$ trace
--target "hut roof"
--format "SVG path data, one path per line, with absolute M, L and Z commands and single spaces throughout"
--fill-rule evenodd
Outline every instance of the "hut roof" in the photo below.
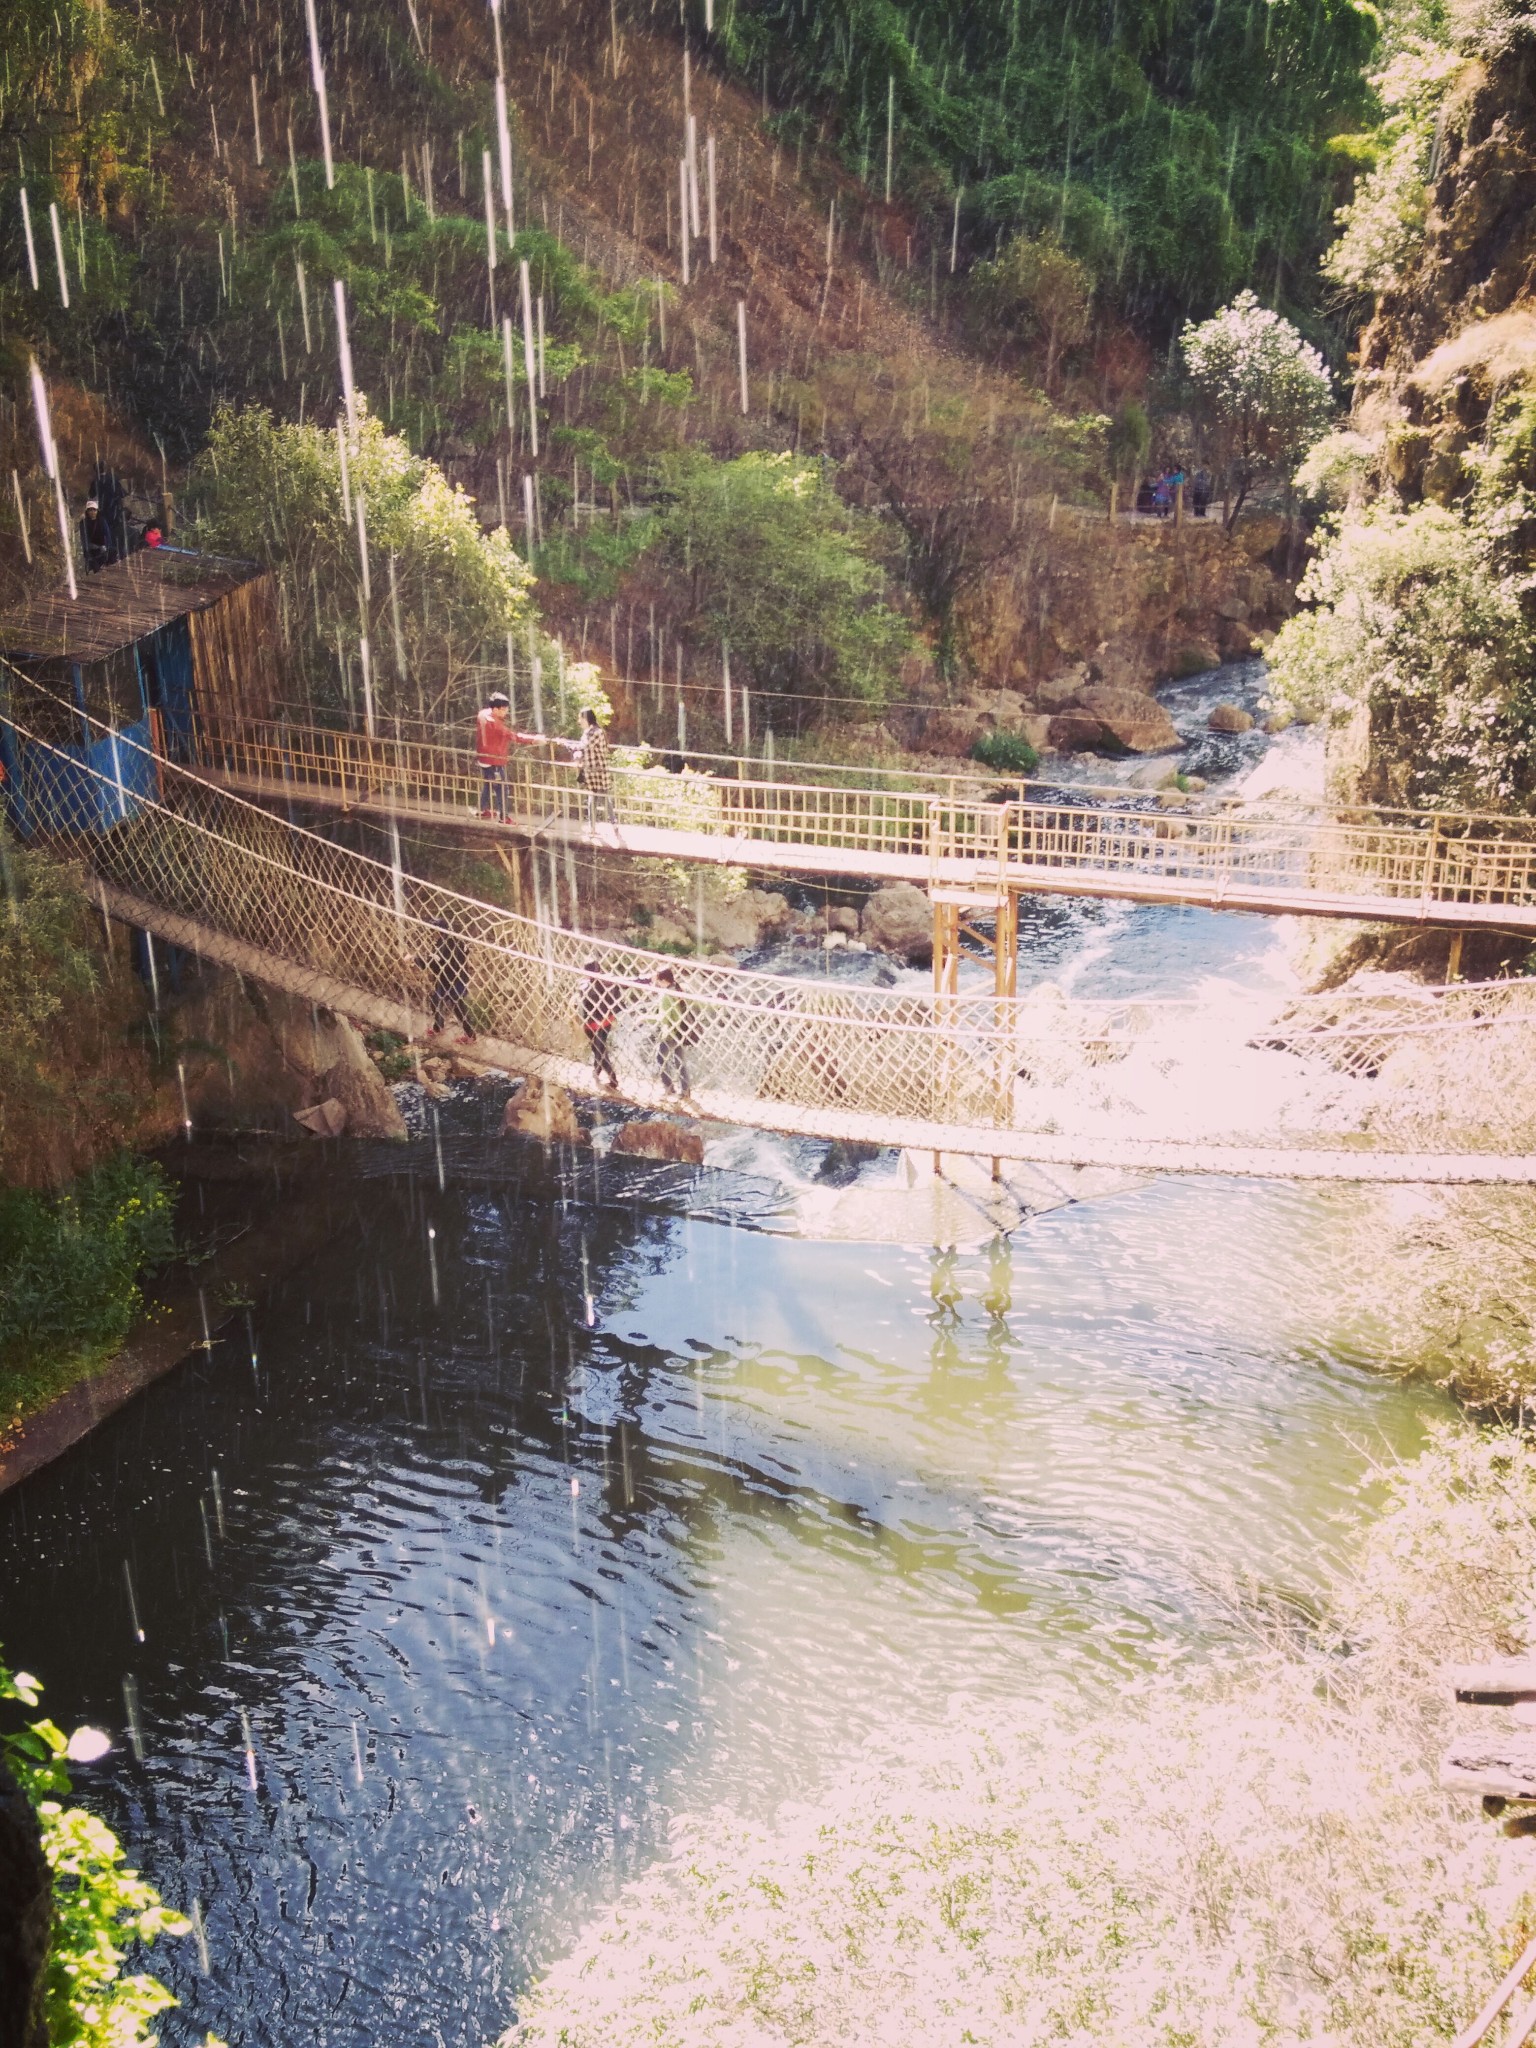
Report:
M 174 620 L 213 605 L 232 590 L 264 573 L 255 563 L 161 547 L 140 550 L 98 572 L 80 577 L 78 598 L 61 589 L 32 593 L 0 616 L 0 652 L 15 659 L 64 659 L 80 662 L 100 661 L 140 640 Z

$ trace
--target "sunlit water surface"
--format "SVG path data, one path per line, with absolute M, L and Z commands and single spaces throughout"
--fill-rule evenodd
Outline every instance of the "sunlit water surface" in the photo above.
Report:
M 509 2022 L 520 1988 L 663 1843 L 669 1815 L 722 1800 L 759 1813 L 830 1783 L 861 1743 L 940 1724 L 956 1692 L 1016 1713 L 1047 1699 L 1102 1703 L 1129 1677 L 1242 1638 L 1258 1616 L 1304 1613 L 1370 1502 L 1370 1459 L 1415 1450 L 1438 1397 L 1398 1386 L 1345 1347 L 1332 1306 L 1335 1238 L 1352 1196 L 1222 1182 L 1160 1182 L 1035 1217 L 1012 1237 L 962 1252 L 806 1241 L 786 1234 L 776 1183 L 815 1172 L 818 1152 L 762 1141 L 758 1174 L 706 1172 L 690 1189 L 614 1162 L 576 1169 L 451 1125 L 441 1148 L 353 1148 L 317 1165 L 334 1219 L 323 1252 L 275 1283 L 215 1344 L 0 1502 L 0 1637 L 12 1659 L 42 1674 L 57 1718 L 106 1724 L 117 1747 L 80 1782 L 171 1902 L 200 1908 L 206 1939 L 163 1946 L 155 1963 L 186 2002 L 163 2036 L 190 2044 L 211 2027 L 237 2048 L 469 2048 Z M 1203 914 L 1052 905 L 1038 913 L 1034 967 L 1102 993 L 1283 973 L 1273 927 Z M 193 1186 L 188 1214 L 214 1229 L 287 1197 L 260 1179 Z

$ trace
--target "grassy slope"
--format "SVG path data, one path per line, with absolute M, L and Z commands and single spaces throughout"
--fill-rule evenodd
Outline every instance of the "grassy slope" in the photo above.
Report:
M 688 438 L 724 456 L 751 445 L 825 449 L 846 462 L 846 489 L 896 513 L 896 566 L 920 615 L 945 644 L 976 645 L 986 589 L 1011 575 L 1023 580 L 1009 615 L 1042 644 L 1059 552 L 1020 509 L 1079 489 L 1085 461 L 1067 422 L 1017 376 L 967 357 L 946 330 L 945 300 L 934 276 L 910 270 L 913 224 L 812 149 L 789 155 L 765 131 L 757 101 L 695 62 L 690 105 L 718 149 L 721 253 L 682 291 L 679 250 L 667 235 L 683 129 L 682 44 L 665 31 L 624 28 L 616 51 L 600 0 L 571 0 L 508 22 L 507 53 L 523 210 L 614 284 L 666 279 L 678 294 L 651 359 L 693 380 L 693 404 L 615 419 L 615 388 L 632 363 L 611 337 L 585 337 L 589 362 L 551 401 L 551 424 L 601 435 L 634 485 L 651 455 Z M 0 419 L 0 457 L 29 474 L 34 535 L 49 533 L 52 508 L 38 478 L 23 379 L 26 350 L 36 343 L 59 392 L 61 440 L 77 497 L 100 450 L 147 488 L 197 449 L 209 410 L 220 397 L 329 412 L 338 381 L 322 306 L 315 356 L 299 358 L 296 292 L 285 264 L 240 285 L 241 304 L 222 297 L 219 239 L 248 248 L 267 222 L 286 174 L 289 125 L 301 158 L 319 149 L 299 12 L 284 9 L 282 37 L 256 1 L 212 11 L 173 0 L 144 21 L 119 9 L 131 86 L 113 86 L 104 107 L 134 99 L 111 155 L 72 117 L 66 93 L 46 123 L 13 100 L 4 111 L 5 143 L 34 166 L 53 151 L 61 203 L 133 260 L 120 308 L 106 290 L 69 321 L 15 290 L 5 328 L 13 404 Z M 424 142 L 431 147 L 437 211 L 462 211 L 468 246 L 480 224 L 479 148 L 495 144 L 488 16 L 466 0 L 419 6 L 422 46 L 381 0 L 328 20 L 331 109 L 339 159 L 397 168 L 405 155 L 419 193 Z M 430 448 L 494 518 L 497 450 L 485 437 L 445 434 Z M 1112 403 L 1146 373 L 1137 350 L 1106 334 L 1075 402 Z M 608 663 L 618 636 L 578 587 L 544 587 L 554 622 Z M 391 323 L 384 346 L 359 349 L 359 375 L 381 409 L 416 357 L 409 334 Z M 483 285 L 439 276 L 438 326 L 485 328 Z M 645 573 L 625 586 L 629 617 L 684 613 L 687 594 Z M 736 303 L 746 305 L 752 382 L 751 418 L 738 411 Z M 542 451 L 550 502 L 558 509 L 570 472 L 569 444 Z M 249 81 L 261 91 L 266 161 L 256 165 Z M 292 357 L 286 379 L 276 361 L 274 311 L 284 314 Z M 167 104 L 163 121 L 151 108 L 150 56 Z M 20 557 L 0 548 L 0 576 L 14 588 Z M 0 533 L 16 530 L 10 502 L 0 503 Z M 834 260 L 826 262 L 828 215 L 835 207 Z

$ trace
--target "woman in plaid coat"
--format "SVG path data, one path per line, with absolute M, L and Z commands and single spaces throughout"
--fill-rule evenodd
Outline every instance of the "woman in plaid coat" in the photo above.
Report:
M 599 724 L 595 711 L 588 709 L 583 714 L 583 731 L 579 740 L 568 743 L 579 766 L 578 780 L 585 796 L 587 823 L 596 829 L 598 799 L 603 801 L 608 821 L 618 834 L 618 822 L 614 805 L 612 759 L 607 740 Z

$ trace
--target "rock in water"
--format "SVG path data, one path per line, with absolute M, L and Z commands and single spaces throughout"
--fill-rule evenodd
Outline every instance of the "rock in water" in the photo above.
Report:
M 1153 753 L 1176 749 L 1180 744 L 1180 737 L 1166 708 L 1154 698 L 1138 691 L 1098 684 L 1079 692 L 1080 709 L 1097 717 L 1107 741 L 1128 752 Z
M 1222 703 L 1214 707 L 1208 717 L 1208 727 L 1211 731 L 1230 734 L 1242 734 L 1252 729 L 1254 721 L 1251 715 L 1239 707 L 1229 703 Z
M 334 1026 L 339 1057 L 318 1079 L 323 1101 L 333 1100 L 341 1104 L 347 1132 L 352 1136 L 403 1140 L 409 1135 L 397 1101 L 368 1053 L 360 1031 L 348 1020 L 337 1016 Z
M 871 944 L 900 955 L 915 965 L 931 958 L 933 942 L 933 912 L 928 898 L 922 890 L 907 882 L 897 882 L 878 889 L 865 903 L 862 915 L 862 936 Z
M 1078 668 L 1042 681 L 1035 690 L 1035 700 L 1042 713 L 1051 715 L 1076 708 L 1079 700 L 1079 693 L 1087 678 L 1080 664 Z
M 1068 753 L 1091 750 L 1101 743 L 1103 730 L 1099 719 L 1090 712 L 1075 709 L 1058 713 L 1051 717 L 1047 732 L 1049 746 L 1055 750 Z
M 348 1127 L 347 1110 L 341 1101 L 334 1097 L 328 1097 L 315 1106 L 294 1112 L 294 1120 L 314 1135 L 333 1138 L 344 1135 Z
M 520 1090 L 509 1098 L 504 1114 L 503 1135 L 533 1135 L 543 1142 L 578 1144 L 586 1141 L 586 1134 L 578 1123 L 571 1095 L 563 1087 L 534 1076 L 527 1079 Z
M 701 1165 L 704 1160 L 703 1138 L 697 1131 L 689 1130 L 667 1120 L 652 1120 L 625 1124 L 617 1133 L 612 1149 L 614 1153 L 654 1160 Z

